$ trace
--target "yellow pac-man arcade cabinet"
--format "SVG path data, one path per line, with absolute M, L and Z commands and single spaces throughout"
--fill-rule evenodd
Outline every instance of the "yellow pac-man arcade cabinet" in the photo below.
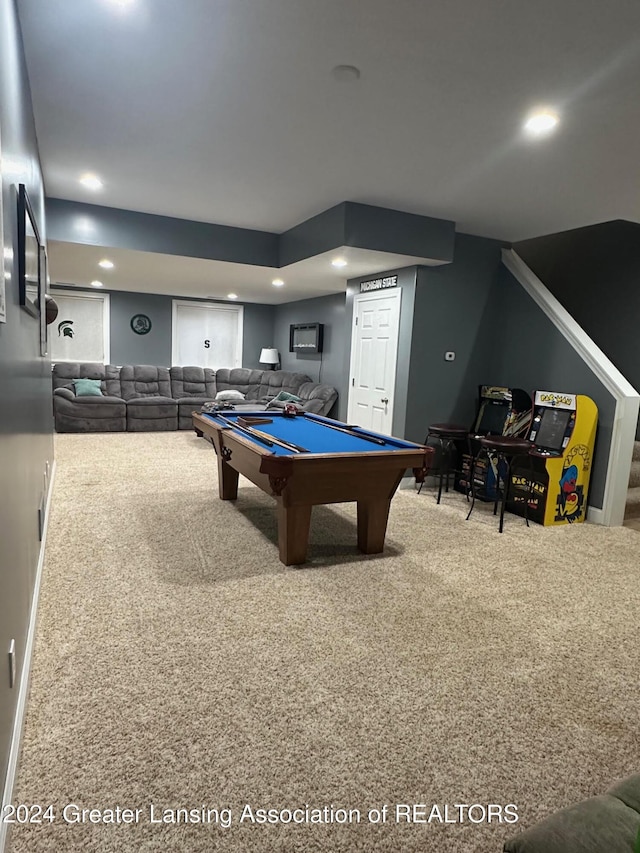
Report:
M 506 507 L 511 511 L 523 515 L 526 501 L 528 518 L 544 525 L 557 525 L 585 521 L 587 500 L 598 414 L 594 401 L 587 396 L 543 391 L 536 391 L 534 401 L 534 415 L 528 438 L 533 446 L 528 456 L 518 458 L 512 468 L 511 497 Z

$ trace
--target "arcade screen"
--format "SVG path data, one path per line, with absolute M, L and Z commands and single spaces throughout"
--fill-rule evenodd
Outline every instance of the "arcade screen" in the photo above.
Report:
M 565 432 L 572 413 L 571 410 L 544 408 L 542 414 L 540 423 L 535 440 L 536 445 L 550 450 L 561 451 Z
M 480 411 L 475 431 L 476 435 L 502 435 L 505 423 L 509 414 L 510 408 L 508 402 L 494 402 L 485 400 L 482 405 Z

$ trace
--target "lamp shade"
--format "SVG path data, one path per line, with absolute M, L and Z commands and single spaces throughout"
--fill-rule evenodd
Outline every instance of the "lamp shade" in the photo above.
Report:
M 259 362 L 262 363 L 274 365 L 278 363 L 279 359 L 278 352 L 276 348 L 263 348 L 260 355 Z

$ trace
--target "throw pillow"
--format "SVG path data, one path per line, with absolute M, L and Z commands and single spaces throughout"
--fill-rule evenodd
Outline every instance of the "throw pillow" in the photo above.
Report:
M 74 387 L 76 396 L 102 396 L 103 394 L 101 388 L 101 380 L 81 378 L 73 380 Z
M 281 391 L 277 395 L 272 402 L 292 402 L 296 403 L 298 402 L 302 402 L 301 398 L 291 393 L 285 391 Z
M 215 399 L 216 401 L 225 400 L 241 400 L 245 399 L 245 395 L 240 392 L 236 390 L 227 390 L 225 391 L 221 391 L 217 393 Z

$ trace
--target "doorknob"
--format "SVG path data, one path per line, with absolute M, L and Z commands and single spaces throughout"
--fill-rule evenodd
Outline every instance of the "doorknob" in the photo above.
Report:
M 389 400 L 389 399 L 385 397 L 386 398 L 381 398 L 381 400 L 384 404 L 388 404 Z

